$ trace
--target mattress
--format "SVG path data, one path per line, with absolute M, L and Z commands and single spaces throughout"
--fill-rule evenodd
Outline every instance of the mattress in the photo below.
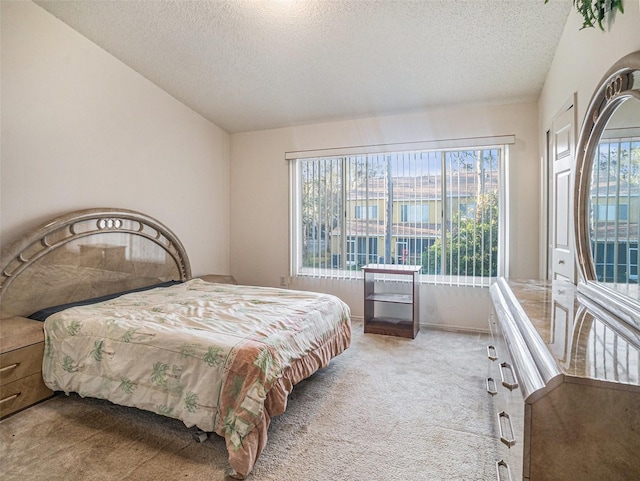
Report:
M 49 389 L 109 400 L 117 404 L 139 408 L 182 420 L 187 427 L 195 426 L 207 432 L 215 432 L 226 439 L 232 475 L 241 479 L 249 473 L 265 444 L 270 417 L 284 412 L 288 395 L 294 384 L 316 371 L 349 346 L 351 336 L 349 307 L 335 296 L 310 292 L 261 287 L 216 284 L 194 279 L 178 285 L 133 293 L 93 305 L 73 307 L 52 315 L 45 321 L 45 353 L 43 363 L 43 378 Z

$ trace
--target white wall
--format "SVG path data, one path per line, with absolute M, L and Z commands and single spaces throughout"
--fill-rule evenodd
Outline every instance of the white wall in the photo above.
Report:
M 229 268 L 229 135 L 196 113 L 33 3 L 1 1 L 2 53 L 1 75 L 2 123 L 0 178 L 0 242 L 7 243 L 31 228 L 54 216 L 74 210 L 93 207 L 110 207 L 134 209 L 150 215 L 171 228 L 183 242 L 189 254 L 194 274 L 227 273 Z
M 277 286 L 280 276 L 288 274 L 289 265 L 288 184 L 288 166 L 283 156 L 288 151 L 486 136 L 516 134 L 516 144 L 511 148 L 510 205 L 511 238 L 510 247 L 511 277 L 529 278 L 538 276 L 538 206 L 539 180 L 537 107 L 534 103 L 473 108 L 426 111 L 411 114 L 342 121 L 231 135 L 231 271 L 240 283 Z M 421 298 L 421 322 L 453 327 L 484 329 L 490 306 L 487 289 L 458 288 L 423 286 Z M 349 304 L 354 315 L 362 316 L 362 282 L 301 279 L 292 284 L 292 288 L 312 289 L 337 294 Z
M 539 100 L 540 133 L 544 132 L 550 124 L 551 120 L 560 110 L 573 93 L 577 93 L 577 103 L 578 125 L 581 126 L 593 92 L 608 69 L 620 58 L 627 54 L 640 49 L 640 2 L 636 0 L 624 0 L 624 14 L 616 13 L 613 22 L 606 26 L 606 32 L 593 28 L 580 30 L 582 24 L 580 16 L 572 10 L 568 19 Z
M 575 93 L 576 103 L 576 142 L 592 95 L 605 74 L 617 60 L 627 54 L 640 49 L 640 8 L 638 0 L 623 0 L 624 14 L 616 13 L 611 22 L 605 25 L 605 31 L 595 28 L 581 29 L 582 17 L 572 9 L 570 13 L 539 99 L 539 111 L 540 151 L 544 152 L 545 138 L 544 134 L 550 127 L 552 119 L 562 110 L 565 104 Z M 541 232 L 544 233 L 544 223 L 548 221 L 545 216 L 541 216 Z M 540 244 L 544 251 L 544 241 Z
M 618 14 L 605 33 L 595 29 L 580 30 L 581 20 L 577 13 L 571 12 L 538 104 L 531 106 L 507 106 L 490 108 L 486 117 L 483 110 L 470 109 L 424 112 L 411 115 L 365 119 L 241 134 L 232 136 L 232 238 L 231 271 L 244 282 L 276 286 L 278 276 L 286 274 L 288 266 L 287 177 L 283 151 L 439 139 L 480 135 L 515 133 L 518 141 L 512 157 L 510 182 L 511 208 L 510 277 L 515 278 L 537 278 L 539 274 L 539 222 L 547 222 L 539 213 L 541 191 L 540 178 L 540 157 L 544 143 L 544 134 L 552 119 L 575 92 L 577 96 L 578 127 L 581 123 L 593 90 L 607 69 L 619 58 L 640 48 L 640 14 L 637 0 L 624 0 L 625 14 Z M 421 322 L 482 329 L 489 307 L 486 290 L 423 286 L 421 294 Z M 355 315 L 362 315 L 362 288 L 359 283 L 304 279 L 291 287 L 320 290 L 340 295 L 349 303 Z M 257 253 L 262 247 L 270 253 L 262 259 Z

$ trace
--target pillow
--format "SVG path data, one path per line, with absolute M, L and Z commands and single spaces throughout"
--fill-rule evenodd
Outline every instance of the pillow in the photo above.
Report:
M 93 304 L 116 298 L 126 294 L 148 290 L 161 287 L 167 287 L 182 283 L 182 281 L 177 281 L 174 280 L 139 288 L 119 292 L 98 297 L 69 303 L 45 308 L 37 311 L 27 317 L 31 319 L 43 322 L 51 315 L 71 307 L 81 306 Z

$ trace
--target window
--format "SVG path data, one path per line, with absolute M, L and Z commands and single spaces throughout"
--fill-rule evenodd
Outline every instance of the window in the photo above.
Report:
M 368 216 L 364 216 L 367 211 L 366 206 L 355 205 L 354 217 L 357 219 L 378 219 L 378 205 L 369 206 L 368 211 Z
M 401 205 L 401 222 L 429 222 L 429 205 L 419 204 L 421 205 Z
M 602 140 L 597 148 L 590 188 L 591 217 L 589 224 L 594 265 L 598 280 L 603 282 L 638 283 L 638 228 L 640 221 L 640 137 L 621 137 Z
M 638 278 L 639 273 L 638 264 L 638 244 L 636 243 L 634 247 L 629 247 L 629 263 L 627 267 L 628 269 L 628 282 L 638 283 L 639 279 Z
M 380 263 L 422 265 L 422 281 L 462 285 L 488 285 L 491 280 L 502 273 L 503 262 L 499 248 L 504 242 L 503 213 L 500 207 L 506 191 L 502 177 L 506 145 L 488 147 L 448 150 L 420 150 L 292 159 L 292 275 L 297 276 L 311 276 L 337 278 L 360 277 L 361 266 L 371 263 Z
M 608 222 L 619 220 L 628 220 L 628 205 L 622 204 L 616 205 L 615 203 L 608 205 L 597 205 L 597 219 L 601 221 Z

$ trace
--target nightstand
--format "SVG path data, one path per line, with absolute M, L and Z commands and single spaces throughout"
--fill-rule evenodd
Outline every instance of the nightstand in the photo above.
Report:
M 44 349 L 44 334 L 42 322 L 20 317 L 12 317 L 0 320 L 0 418 L 4 417 L 32 405 L 53 395 L 52 391 L 46 387 L 43 381 L 41 372 Z
M 236 284 L 237 283 L 233 276 L 225 275 L 210 274 L 208 275 L 199 276 L 199 278 L 207 282 L 215 283 Z
M 363 267 L 364 277 L 364 332 L 368 333 L 397 336 L 414 339 L 419 331 L 419 275 L 422 265 L 399 265 L 371 264 Z M 377 307 L 383 304 L 394 305 L 401 308 L 401 315 L 383 316 L 377 314 Z M 384 288 L 393 284 L 401 287 L 401 292 L 388 292 Z M 379 282 L 377 276 L 386 276 L 387 280 L 394 283 Z

